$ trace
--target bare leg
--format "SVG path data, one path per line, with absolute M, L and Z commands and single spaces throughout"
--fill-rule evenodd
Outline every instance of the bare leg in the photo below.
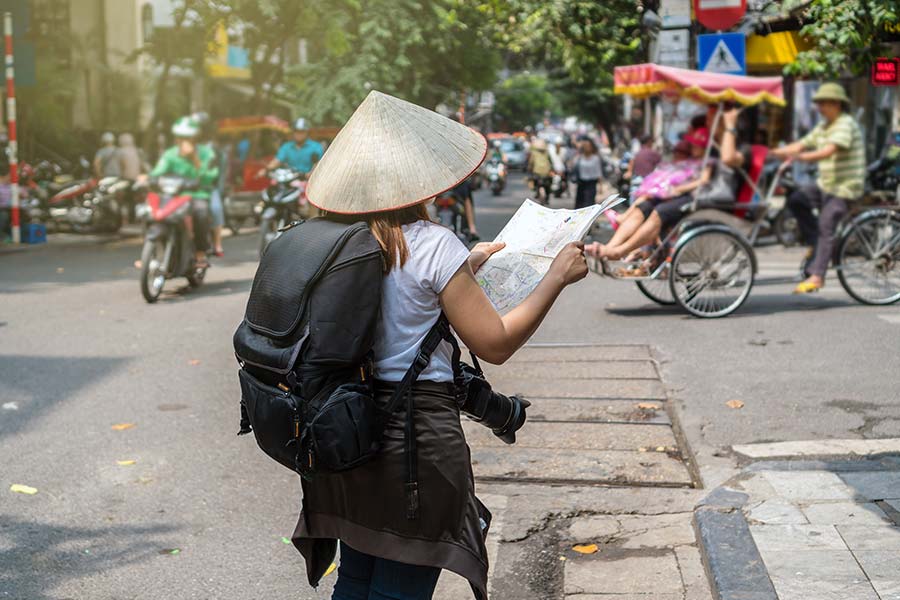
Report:
M 220 254 L 223 252 L 222 241 L 222 232 L 223 228 L 219 226 L 216 226 L 212 228 L 213 247 L 216 254 Z
M 475 223 L 474 206 L 471 198 L 466 198 L 464 202 L 464 206 L 465 210 L 468 228 L 471 235 L 477 235 L 477 231 Z
M 662 228 L 662 223 L 657 213 L 653 211 L 645 222 L 638 228 L 636 232 L 623 243 L 613 246 L 612 244 L 608 245 L 604 248 L 603 254 L 608 258 L 616 260 L 621 258 L 634 250 L 652 242 L 657 239 Z
M 635 210 L 631 215 L 626 217 L 624 221 L 620 222 L 620 225 L 607 245 L 607 247 L 613 247 L 621 244 L 635 234 L 644 222 L 644 217 L 640 210 Z

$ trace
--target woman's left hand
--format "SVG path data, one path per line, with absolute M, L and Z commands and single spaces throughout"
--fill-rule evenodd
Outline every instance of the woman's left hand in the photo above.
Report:
M 738 121 L 738 117 L 741 112 L 739 108 L 733 108 L 722 113 L 725 128 L 736 128 Z
M 470 252 L 468 262 L 473 272 L 477 272 L 484 262 L 486 262 L 490 256 L 504 248 L 506 244 L 503 242 L 483 242 L 475 245 Z

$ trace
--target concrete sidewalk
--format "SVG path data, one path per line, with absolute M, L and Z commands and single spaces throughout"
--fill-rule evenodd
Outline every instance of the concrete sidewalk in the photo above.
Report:
M 491 564 L 490 595 L 499 600 L 529 599 L 708 600 L 710 595 L 691 523 L 692 509 L 704 493 L 696 488 L 690 453 L 681 440 L 654 357 L 647 345 L 555 344 L 527 345 L 504 367 L 485 366 L 488 379 L 498 392 L 519 394 L 533 402 L 514 446 L 504 444 L 478 423 L 464 421 L 479 495 L 495 515 L 487 544 Z M 434 598 L 452 600 L 468 597 L 466 581 L 445 571 Z
M 696 511 L 696 521 L 703 544 L 702 548 L 717 599 L 727 600 L 900 600 L 900 458 L 896 454 L 864 456 L 837 460 L 778 460 L 753 463 L 746 470 L 710 494 Z M 873 440 L 872 448 L 881 448 L 898 440 Z M 811 448 L 820 448 L 823 442 L 809 442 Z M 842 447 L 839 439 L 832 446 Z

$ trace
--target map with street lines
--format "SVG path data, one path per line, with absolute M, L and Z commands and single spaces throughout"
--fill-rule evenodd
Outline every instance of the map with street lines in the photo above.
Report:
M 551 209 L 527 199 L 514 215 L 494 241 L 506 242 L 506 247 L 492 256 L 476 274 L 476 278 L 497 310 L 502 313 L 512 309 L 523 301 L 534 289 L 547 272 L 554 258 L 567 243 L 582 240 L 594 222 L 604 211 L 622 202 L 622 198 L 612 194 L 600 204 L 577 210 Z

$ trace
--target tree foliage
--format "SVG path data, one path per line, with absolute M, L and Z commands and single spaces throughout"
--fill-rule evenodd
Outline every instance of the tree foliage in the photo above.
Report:
M 805 10 L 803 15 L 808 22 L 799 33 L 811 43 L 812 48 L 799 53 L 794 63 L 785 66 L 785 74 L 825 78 L 834 78 L 848 73 L 855 76 L 863 75 L 876 57 L 883 56 L 883 47 L 879 41 L 879 35 L 886 23 L 896 23 L 900 14 L 900 3 L 896 0 L 812 0 Z
M 342 122 L 372 88 L 430 107 L 457 97 L 462 91 L 487 89 L 493 86 L 499 58 L 486 29 L 488 25 L 467 0 L 344 0 L 340 2 L 322 3 L 317 19 L 321 27 L 308 35 L 310 63 L 294 69 L 289 79 L 302 111 L 318 122 Z
M 495 93 L 496 98 L 495 115 L 505 128 L 513 130 L 520 130 L 541 120 L 546 112 L 556 112 L 559 108 L 556 98 L 551 91 L 549 82 L 546 76 L 542 74 L 533 74 L 525 72 L 509 77 L 498 86 Z

